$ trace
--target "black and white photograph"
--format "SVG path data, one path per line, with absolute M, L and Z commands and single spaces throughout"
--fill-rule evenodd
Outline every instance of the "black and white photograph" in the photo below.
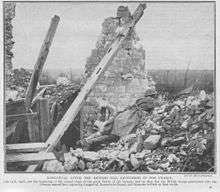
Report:
M 156 174 L 175 173 L 215 174 L 217 169 L 216 126 L 216 44 L 215 40 L 216 30 L 215 22 L 216 6 L 214 1 L 165 1 L 149 1 L 144 2 L 132 1 L 94 1 L 88 2 L 78 1 L 40 1 L 4 1 L 3 8 L 4 51 L 3 55 L 4 63 L 4 122 L 3 133 L 4 173 L 63 173 L 67 174 L 98 173 L 111 174 L 115 173 L 126 174 Z

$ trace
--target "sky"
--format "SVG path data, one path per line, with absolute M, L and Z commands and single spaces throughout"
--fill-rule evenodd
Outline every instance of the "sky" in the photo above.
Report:
M 14 55 L 13 62 L 14 68 L 24 67 L 25 68 L 33 68 L 38 56 L 43 41 L 48 30 L 51 18 L 56 14 L 61 18 L 45 64 L 45 69 L 83 69 L 86 63 L 86 58 L 90 55 L 101 32 L 101 25 L 106 17 L 116 16 L 117 7 L 121 5 L 128 6 L 132 13 L 138 5 L 138 3 L 128 3 L 96 2 L 90 3 L 82 2 L 38 3 L 16 3 L 16 15 L 13 21 L 13 32 L 15 44 L 13 48 Z M 186 69 L 189 63 L 190 69 L 214 69 L 214 3 L 156 3 L 147 3 L 147 7 L 144 14 L 141 19 L 137 24 L 136 31 L 140 38 L 140 42 L 146 51 L 146 69 Z

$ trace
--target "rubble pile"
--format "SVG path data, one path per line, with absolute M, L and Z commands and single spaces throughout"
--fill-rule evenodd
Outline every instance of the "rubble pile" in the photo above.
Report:
M 21 69 L 16 69 L 12 70 L 10 74 L 8 74 L 7 79 L 6 100 L 10 99 L 15 100 L 17 100 L 25 97 L 26 90 L 29 84 L 29 83 L 31 76 L 31 72 L 23 68 L 19 68 Z M 14 94 L 14 96 L 11 96 L 11 94 Z
M 48 86 L 44 94 L 46 98 L 47 97 L 50 97 L 54 99 L 59 99 L 64 95 L 68 95 L 70 93 L 74 93 L 80 89 L 80 85 L 75 83 L 71 83 L 67 85 L 60 85 Z
M 31 72 L 23 68 L 19 68 L 21 69 L 14 69 L 10 75 L 9 78 L 10 80 L 8 85 L 10 88 L 21 87 L 25 88 L 25 90 L 28 86 L 30 81 L 31 76 Z
M 56 125 L 61 119 L 78 94 L 79 90 L 80 90 L 80 86 L 79 84 L 71 83 L 72 84 L 64 85 L 59 85 L 48 87 L 47 88 L 43 96 L 49 98 L 49 104 L 50 110 L 55 103 L 56 105 L 56 107 L 54 121 L 54 125 Z
M 214 127 L 215 123 L 214 110 L 214 94 L 207 95 L 203 90 L 198 95 L 182 96 L 172 101 L 162 100 L 160 106 L 155 108 L 152 113 L 147 112 L 140 107 L 137 107 L 136 110 L 139 115 L 139 120 L 135 130 L 128 135 L 122 136 L 118 142 L 108 144 L 98 151 L 86 151 L 80 148 L 73 149 L 71 148 L 69 152 L 64 154 L 65 161 L 63 163 L 56 160 L 45 162 L 42 170 L 52 172 L 80 171 L 93 172 L 102 172 L 107 171 L 111 172 L 118 171 L 129 172 L 134 171 L 157 172 L 172 172 L 215 171 L 214 158 L 215 131 Z

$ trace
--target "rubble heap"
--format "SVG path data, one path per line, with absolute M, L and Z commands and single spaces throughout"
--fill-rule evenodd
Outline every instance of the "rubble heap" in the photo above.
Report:
M 183 96 L 171 102 L 166 100 L 161 101 L 161 105 L 153 110 L 151 114 L 148 113 L 141 108 L 136 109 L 139 115 L 139 122 L 136 131 L 121 138 L 118 142 L 109 144 L 102 149 L 97 151 L 86 151 L 79 148 L 75 149 L 71 149 L 69 153 L 64 154 L 65 160 L 63 164 L 57 160 L 44 162 L 43 171 L 55 172 L 84 171 L 88 172 L 121 171 L 128 172 L 135 171 L 158 172 L 170 172 L 215 171 L 214 159 L 215 127 L 214 104 L 214 94 L 207 95 L 203 90 L 200 94 L 187 96 Z
M 94 122 L 91 122 L 90 117 L 92 115 L 94 120 L 96 115 L 96 110 L 93 105 L 99 97 L 100 98 L 104 99 L 111 104 L 116 107 L 117 110 L 121 110 L 129 105 L 134 103 L 136 99 L 142 97 L 147 89 L 151 85 L 145 71 L 145 51 L 140 43 L 140 40 L 134 29 L 128 39 L 124 42 L 112 61 L 104 73 L 98 81 L 92 91 L 89 95 L 86 102 L 85 106 L 82 110 L 84 114 L 82 122 L 85 122 L 82 126 L 81 130 L 90 130 L 89 127 Z M 101 60 L 106 53 L 110 46 L 116 38 L 120 30 L 121 26 L 126 25 L 131 19 L 131 14 L 128 7 L 119 6 L 117 13 L 117 17 L 110 17 L 105 19 L 102 25 L 102 31 L 97 41 L 95 49 L 92 50 L 91 55 L 87 59 L 85 68 L 84 83 L 90 77 L 95 68 Z M 87 134 L 86 131 L 82 132 L 82 137 Z

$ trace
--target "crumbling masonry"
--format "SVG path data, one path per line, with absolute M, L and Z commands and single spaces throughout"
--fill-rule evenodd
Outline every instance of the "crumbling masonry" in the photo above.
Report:
M 90 133 L 90 128 L 92 127 L 93 123 L 97 116 L 97 107 L 94 106 L 98 98 L 104 99 L 114 106 L 115 106 L 117 110 L 121 110 L 128 106 L 133 104 L 138 98 L 142 97 L 150 85 L 146 74 L 145 67 L 145 51 L 140 43 L 140 39 L 139 38 L 134 30 L 130 36 L 123 44 L 112 61 L 112 62 L 96 84 L 96 85 L 88 97 L 85 105 L 82 110 L 81 133 L 81 138 Z M 91 55 L 87 58 L 87 62 L 85 68 L 85 74 L 84 81 L 88 79 L 94 70 L 97 65 L 105 54 L 116 37 L 120 32 L 120 26 L 128 24 L 131 18 L 131 14 L 128 7 L 120 6 L 117 11 L 117 17 L 110 17 L 104 20 L 102 27 L 102 31 L 97 41 L 95 49 L 92 50 Z
M 6 78 L 10 73 L 12 69 L 12 62 L 13 54 L 11 50 L 12 50 L 14 44 L 12 32 L 13 27 L 12 24 L 12 20 L 15 16 L 15 3 L 8 2 L 4 2 L 4 37 L 5 55 L 4 53 L 5 68 Z

